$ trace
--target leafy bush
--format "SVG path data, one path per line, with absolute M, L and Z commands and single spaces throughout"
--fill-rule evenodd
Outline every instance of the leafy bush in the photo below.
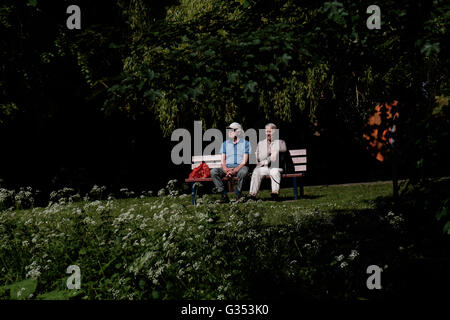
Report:
M 449 210 L 450 198 L 446 198 L 442 203 L 442 205 L 440 208 L 436 213 L 436 219 L 439 221 L 444 220 L 444 222 L 446 222 L 443 228 L 443 232 L 450 235 L 450 215 Z
M 106 186 L 100 186 L 94 185 L 90 191 L 88 195 L 89 199 L 97 200 L 102 199 L 104 199 L 106 195 Z
M 81 198 L 80 194 L 76 192 L 73 188 L 63 187 L 65 188 L 55 191 L 50 192 L 49 200 L 53 202 L 68 202 L 79 201 Z
M 24 209 L 33 208 L 35 201 L 35 193 L 31 187 L 21 187 L 17 193 L 15 190 L 8 190 L 4 188 L 0 188 L 0 210 L 9 209 L 9 208 L 16 209 Z
M 15 197 L 14 199 L 15 192 L 12 190 L 8 190 L 4 188 L 1 188 L 0 191 L 0 209 L 4 210 L 15 206 Z
M 180 189 L 178 185 L 178 180 L 176 179 L 172 179 L 174 180 L 169 180 L 167 184 L 166 189 L 168 192 L 169 196 L 178 196 L 180 193 Z
M 130 190 L 127 189 L 129 188 L 122 188 L 118 191 L 120 191 L 120 195 L 123 197 L 133 197 L 135 194 L 135 192 Z

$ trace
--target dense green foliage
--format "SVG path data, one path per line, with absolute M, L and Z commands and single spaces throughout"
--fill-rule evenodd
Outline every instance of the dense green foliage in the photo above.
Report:
M 367 30 L 365 5 L 351 1 L 338 2 L 278 1 L 203 1 L 204 6 L 181 7 L 169 10 L 165 20 L 161 19 L 145 28 L 136 29 L 130 47 L 131 51 L 124 61 L 124 77 L 121 83 L 110 88 L 111 99 L 106 101 L 106 107 L 118 107 L 135 115 L 150 111 L 159 118 L 162 131 L 168 136 L 175 127 L 189 126 L 194 119 L 204 119 L 205 125 L 215 127 L 236 118 L 250 124 L 255 114 L 276 121 L 292 121 L 304 116 L 316 121 L 319 116 L 318 108 L 326 108 L 322 113 L 338 117 L 357 131 L 377 102 L 406 98 L 405 92 L 417 94 L 424 82 L 430 82 L 429 100 L 440 94 L 448 94 L 448 46 L 444 38 L 448 35 L 449 6 L 442 1 L 412 3 L 404 1 L 386 1 L 380 5 L 383 13 L 383 30 Z M 183 1 L 184 6 L 192 1 Z M 333 110 L 329 105 L 337 105 Z M 419 107 L 423 109 L 423 101 Z
M 7 139 L 1 142 L 11 148 L 20 160 L 29 148 L 34 152 L 48 151 L 63 145 L 67 160 L 51 160 L 57 157 L 49 154 L 45 162 L 54 170 L 62 166 L 75 166 L 90 159 L 72 152 L 71 144 L 76 147 L 114 144 L 126 154 L 136 140 L 144 140 L 148 130 L 162 142 L 177 127 L 191 128 L 193 120 L 202 120 L 205 127 L 221 127 L 226 122 L 238 120 L 247 128 L 260 126 L 269 120 L 280 124 L 295 142 L 306 144 L 314 131 L 330 141 L 326 148 L 339 143 L 358 154 L 366 148 L 362 136 L 366 120 L 376 103 L 398 100 L 401 105 L 397 142 L 403 174 L 418 180 L 428 176 L 441 174 L 447 160 L 440 155 L 449 143 L 449 55 L 448 38 L 450 11 L 448 1 L 384 1 L 380 2 L 382 25 L 381 30 L 368 30 L 366 24 L 368 2 L 340 1 L 247 0 L 187 0 L 158 2 L 142 0 L 100 1 L 78 1 L 82 9 L 82 30 L 68 30 L 65 25 L 67 3 L 59 2 L 4 0 L 0 6 L 0 129 L 2 137 L 13 136 L 15 140 Z M 55 130 L 61 134 L 61 141 L 53 139 Z M 29 139 L 36 132 L 36 143 Z M 85 132 L 79 129 L 81 123 L 85 124 Z M 127 162 L 120 158 L 117 163 Z

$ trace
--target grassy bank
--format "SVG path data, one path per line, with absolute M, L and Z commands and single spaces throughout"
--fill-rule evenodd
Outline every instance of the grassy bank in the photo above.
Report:
M 45 207 L 26 210 L 5 210 L 0 213 L 0 298 L 61 299 L 265 299 L 370 299 L 400 297 L 412 294 L 424 285 L 435 286 L 439 282 L 420 282 L 425 268 L 433 268 L 435 275 L 446 275 L 448 246 L 441 234 L 420 238 L 418 229 L 410 224 L 408 206 L 394 206 L 390 198 L 391 183 L 382 183 L 305 188 L 306 198 L 292 201 L 292 189 L 282 189 L 282 202 L 270 202 L 268 190 L 262 193 L 259 201 L 245 203 L 217 204 L 218 195 L 205 195 L 197 206 L 190 205 L 190 195 L 85 201 L 67 203 L 63 200 Z M 368 276 L 366 270 L 369 265 L 378 265 L 383 269 L 382 290 L 368 290 L 366 284 Z M 78 265 L 81 271 L 81 290 L 68 290 L 66 268 L 71 265 Z M 418 272 L 414 286 L 408 280 L 414 270 Z M 432 241 L 434 250 L 422 245 L 423 240 Z

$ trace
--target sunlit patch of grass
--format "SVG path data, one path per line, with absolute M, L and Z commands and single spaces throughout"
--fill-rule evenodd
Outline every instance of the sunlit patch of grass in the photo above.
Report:
M 337 211 L 353 211 L 355 212 L 375 208 L 375 198 L 391 196 L 392 190 L 392 184 L 389 182 L 380 182 L 378 183 L 360 184 L 321 186 L 305 186 L 305 197 L 293 201 L 293 192 L 291 188 L 280 189 L 280 195 L 281 201 L 277 202 L 271 200 L 270 195 L 270 190 L 263 190 L 258 195 L 258 201 L 239 204 L 219 204 L 213 205 L 218 207 L 223 206 L 247 207 L 258 209 L 263 216 L 265 221 L 273 224 L 286 223 L 292 220 L 288 216 L 293 216 L 317 214 L 332 214 Z M 219 195 L 209 194 L 203 196 L 200 206 L 217 202 Z M 186 198 L 183 202 L 187 207 L 190 203 L 190 198 Z M 234 200 L 234 195 L 230 195 L 230 199 Z

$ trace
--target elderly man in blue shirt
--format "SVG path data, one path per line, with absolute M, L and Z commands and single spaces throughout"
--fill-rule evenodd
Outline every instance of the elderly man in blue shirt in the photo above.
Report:
M 236 175 L 238 179 L 238 185 L 236 191 L 236 197 L 238 202 L 241 198 L 241 193 L 244 180 L 248 173 L 248 167 L 247 165 L 251 148 L 249 141 L 245 140 L 243 137 L 243 129 L 239 123 L 234 122 L 227 127 L 227 134 L 229 138 L 222 145 L 221 149 L 222 153 L 221 168 L 215 168 L 211 170 L 211 176 L 214 183 L 219 192 L 223 194 L 219 203 L 225 203 L 229 201 L 222 179 L 224 177 L 232 177 Z

